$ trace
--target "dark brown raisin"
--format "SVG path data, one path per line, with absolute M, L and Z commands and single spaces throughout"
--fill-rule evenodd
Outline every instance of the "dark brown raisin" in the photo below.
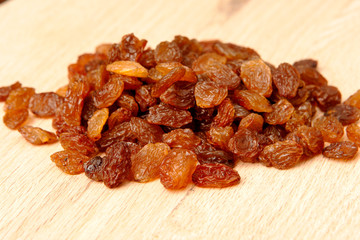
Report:
M 328 146 L 323 149 L 323 155 L 328 158 L 338 159 L 347 160 L 353 159 L 356 154 L 358 151 L 358 147 L 355 143 L 348 141 L 342 141 L 344 142 L 340 142 L 332 143 Z

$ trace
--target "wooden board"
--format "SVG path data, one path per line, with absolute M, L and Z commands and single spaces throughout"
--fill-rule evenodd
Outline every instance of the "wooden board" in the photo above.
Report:
M 15 131 L 11 131 L 0 123 L 0 207 L 0 239 L 220 239 L 360 239 L 360 166 L 359 157 L 353 161 L 343 162 L 326 159 L 320 156 L 287 171 L 281 171 L 256 164 L 239 163 L 236 168 L 242 177 L 240 185 L 226 189 L 202 189 L 191 186 L 181 191 L 168 191 L 157 181 L 146 184 L 127 183 L 115 190 L 109 190 L 99 183 L 88 180 L 84 175 L 70 176 L 63 173 L 50 161 L 49 155 L 62 148 L 57 144 L 36 148 L 29 144 Z M 0 4 L 0 85 L 7 85 L 17 80 L 28 86 L 35 87 L 38 92 L 54 90 L 67 83 L 67 65 L 75 61 L 79 54 L 93 51 L 96 45 L 105 42 L 118 42 L 124 34 L 134 32 L 138 37 L 149 39 L 149 45 L 154 47 L 159 41 L 170 40 L 177 34 L 202 39 L 218 39 L 256 48 L 263 58 L 275 64 L 311 57 L 319 60 L 319 68 L 330 84 L 338 86 L 345 98 L 360 88 L 360 1 L 354 0 L 302 0 L 294 1 L 252 0 L 196 1 L 188 0 L 120 1 L 80 0 L 74 1 L 10 0 Z M 30 118 L 29 124 L 51 130 L 51 121 Z M 0 115 L 4 115 L 2 102 Z

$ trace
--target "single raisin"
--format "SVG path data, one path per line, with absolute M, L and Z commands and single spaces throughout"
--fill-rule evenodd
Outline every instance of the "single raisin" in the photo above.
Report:
M 42 129 L 37 127 L 28 126 L 24 126 L 18 129 L 18 130 L 25 139 L 29 142 L 35 145 L 40 145 L 48 143 L 53 143 L 57 141 L 58 140 L 56 135 L 53 133 Z
M 347 160 L 353 159 L 356 154 L 358 151 L 358 147 L 354 142 L 346 141 L 342 141 L 344 142 L 340 142 L 332 143 L 328 146 L 323 149 L 323 155 L 328 158 L 338 159 Z

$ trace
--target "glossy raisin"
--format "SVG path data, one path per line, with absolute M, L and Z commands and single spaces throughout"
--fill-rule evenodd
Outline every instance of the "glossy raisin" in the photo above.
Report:
M 256 132 L 245 128 L 239 127 L 238 131 L 235 134 L 229 141 L 228 144 L 228 149 L 237 156 L 249 158 L 256 156 L 259 152 L 259 141 L 258 136 Z
M 360 118 L 360 109 L 357 108 L 353 106 L 344 104 L 337 104 L 337 105 L 330 109 L 325 113 L 325 116 L 332 116 L 337 118 L 343 125 L 348 125 L 357 122 Z
M 296 96 L 298 88 L 300 84 L 300 75 L 298 71 L 291 65 L 287 63 L 282 63 L 276 69 L 273 76 L 273 81 L 278 91 L 280 96 L 288 98 L 292 98 Z
M 329 142 L 331 143 L 340 141 L 344 133 L 344 130 L 342 125 L 338 120 L 338 119 L 332 116 L 323 116 L 319 118 L 318 118 L 313 121 L 313 126 L 317 128 L 321 131 L 323 138 L 325 142 Z
M 348 125 L 346 129 L 347 136 L 349 140 L 355 143 L 359 146 L 360 146 L 360 126 L 358 124 L 354 123 L 349 125 Z
M 6 101 L 6 100 L 9 95 L 11 91 L 21 87 L 23 85 L 19 82 L 16 82 L 14 83 L 9 86 L 0 87 L 0 102 L 5 101 Z
M 225 165 L 216 163 L 206 164 L 198 165 L 195 170 L 192 176 L 192 180 L 195 185 L 199 187 L 209 187 L 220 188 L 229 187 L 240 183 L 240 176 L 237 171 Z
M 273 111 L 269 113 L 264 113 L 264 119 L 266 123 L 273 125 L 281 125 L 286 123 L 291 117 L 295 109 L 291 103 L 285 99 L 282 99 L 276 103 L 272 105 Z
M 103 158 L 100 156 L 95 156 L 88 161 L 84 163 L 83 168 L 84 166 L 85 175 L 89 178 L 95 181 L 102 181 L 103 179 L 103 166 L 104 166 L 103 162 Z
M 29 108 L 32 113 L 39 117 L 54 117 L 57 107 L 61 105 L 63 101 L 63 97 L 62 97 L 57 94 L 53 92 L 46 92 L 42 93 L 34 94 L 30 99 L 29 104 Z
M 261 95 L 253 91 L 249 90 L 235 90 L 234 95 L 234 99 L 238 104 L 242 106 L 248 110 L 253 110 L 257 112 L 270 112 L 274 111 L 268 99 Z
M 130 121 L 130 125 L 131 131 L 140 144 L 144 145 L 148 143 L 153 143 L 160 142 L 162 141 L 162 137 L 164 133 L 160 126 L 152 124 L 150 124 L 147 120 L 136 117 L 132 117 Z
M 108 119 L 109 115 L 109 111 L 108 108 L 103 108 L 94 112 L 93 116 L 88 120 L 87 135 L 91 140 L 96 141 L 100 139 L 101 137 L 101 133 L 105 124 Z
M 167 74 L 152 86 L 151 92 L 151 96 L 154 97 L 160 97 L 161 94 L 165 92 L 168 88 L 183 77 L 185 73 L 185 68 L 181 67 L 178 67 L 173 69 Z
M 48 144 L 56 142 L 58 140 L 56 135 L 53 133 L 42 129 L 38 127 L 26 126 L 24 126 L 18 129 L 18 130 L 25 139 L 32 144 L 37 145 Z
M 344 142 L 340 142 L 332 143 L 328 146 L 323 149 L 323 156 L 327 157 L 328 158 L 338 159 L 347 160 L 353 159 L 356 154 L 358 151 L 358 147 L 354 142 L 346 141 L 342 141 Z
M 68 174 L 73 174 L 71 175 L 78 174 L 84 172 L 84 169 L 83 164 L 89 160 L 89 157 L 82 155 L 77 152 L 68 151 L 64 150 L 66 151 L 60 151 L 55 153 L 50 156 L 51 159 L 56 165 L 58 167 L 64 172 Z
M 202 108 L 211 108 L 220 105 L 222 101 L 226 98 L 228 92 L 226 87 L 220 85 L 215 82 L 211 81 L 201 81 L 203 82 L 199 82 L 195 85 L 195 89 L 194 96 L 195 94 L 196 105 Z
M 181 81 L 179 81 L 174 84 L 163 93 L 161 94 L 160 99 L 163 102 L 173 106 L 177 108 L 183 109 L 187 109 L 191 108 L 195 105 L 195 101 L 194 94 L 195 84 Z
M 360 109 L 360 90 L 359 90 L 356 92 L 347 99 L 344 103 L 345 104 L 353 106 L 359 109 Z
M 200 144 L 201 144 L 201 139 L 197 136 L 194 133 L 191 129 L 185 128 L 187 129 L 177 129 L 170 131 L 172 132 L 167 133 L 162 136 L 162 141 L 168 145 L 173 148 L 182 148 L 191 150 L 193 149 Z
M 171 62 L 181 62 L 182 60 L 182 55 L 180 50 L 177 44 L 173 42 L 164 41 L 164 42 L 159 43 L 155 49 L 154 56 L 155 54 L 155 59 L 156 63 Z
M 257 132 L 261 132 L 263 128 L 264 120 L 262 116 L 258 114 L 254 113 L 250 113 L 250 114 L 244 117 L 240 122 L 239 127 L 246 128 Z
M 152 124 L 162 125 L 167 126 L 178 128 L 192 122 L 192 117 L 190 112 L 186 110 L 178 109 L 169 105 L 162 103 L 161 104 L 153 106 L 149 108 L 149 113 L 147 117 L 147 121 Z

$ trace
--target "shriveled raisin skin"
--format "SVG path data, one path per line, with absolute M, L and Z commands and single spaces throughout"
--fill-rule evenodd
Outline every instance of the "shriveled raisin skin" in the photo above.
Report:
M 5 104 L 5 111 L 13 110 L 26 109 L 28 108 L 29 102 L 31 97 L 35 94 L 35 90 L 34 88 L 24 87 L 20 87 L 11 91 L 6 99 Z
M 180 62 L 182 61 L 182 57 L 181 52 L 177 44 L 173 42 L 164 41 L 164 42 L 159 43 L 155 49 L 155 50 L 154 54 L 156 63 L 173 62 Z
M 260 162 L 267 166 L 272 166 L 279 169 L 288 169 L 294 166 L 298 163 L 300 159 L 303 154 L 303 150 L 302 146 L 294 141 L 280 141 L 270 145 L 266 146 L 260 154 L 259 159 Z
M 89 160 L 89 158 L 76 152 L 68 151 L 64 150 L 66 151 L 60 151 L 55 153 L 50 156 L 51 159 L 56 165 L 58 167 L 65 173 L 73 175 L 82 173 L 84 170 L 83 164 Z
M 10 110 L 6 111 L 4 116 L 3 117 L 3 121 L 6 126 L 11 129 L 16 129 L 20 127 L 25 123 L 29 115 L 29 113 L 27 109 L 20 109 L 16 110 Z
M 124 82 L 116 78 L 111 78 L 102 88 L 97 90 L 94 95 L 93 97 L 94 105 L 98 108 L 103 108 L 111 106 L 120 96 L 124 89 Z
M 213 124 L 219 127 L 221 127 L 230 126 L 234 120 L 235 110 L 233 105 L 230 99 L 224 99 L 222 103 L 220 104 L 218 108 L 218 112 L 213 121 Z
M 256 132 L 245 128 L 239 127 L 238 131 L 237 131 L 233 137 L 229 140 L 228 145 L 229 150 L 236 155 L 241 156 L 239 157 L 250 158 L 254 157 L 258 154 L 259 148 L 259 142 L 258 137 Z
M 42 93 L 34 94 L 30 99 L 29 104 L 29 108 L 32 113 L 39 117 L 54 117 L 57 107 L 61 105 L 63 101 L 63 97 L 62 97 L 57 94 L 53 92 L 46 92 Z
M 276 103 L 272 105 L 273 111 L 269 113 L 265 113 L 264 115 L 264 119 L 266 123 L 273 125 L 281 125 L 286 123 L 291 117 L 295 109 L 291 103 L 285 99 L 282 99 Z
M 344 142 L 340 142 L 332 143 L 328 146 L 323 149 L 323 156 L 330 158 L 336 159 L 347 160 L 353 159 L 358 151 L 358 147 L 354 142 L 348 141 L 342 141 Z
M 101 137 L 101 132 L 104 126 L 105 125 L 109 115 L 109 111 L 108 108 L 103 108 L 98 110 L 97 110 L 89 120 L 88 122 L 87 135 L 91 140 L 96 141 L 100 139 Z
M 189 111 L 180 109 L 178 109 L 169 105 L 162 103 L 159 104 L 149 108 L 149 113 L 147 117 L 147 121 L 152 124 L 162 125 L 167 126 L 178 128 L 183 126 L 191 122 L 192 122 L 192 117 Z
M 202 108 L 211 108 L 220 105 L 223 100 L 225 99 L 228 93 L 227 88 L 216 83 L 217 82 L 207 81 L 201 81 L 203 82 L 199 82 L 195 85 L 195 89 L 194 96 L 195 94 L 196 105 Z
M 210 67 L 213 63 L 217 63 L 224 64 L 226 63 L 226 58 L 222 56 L 212 52 L 210 53 L 205 53 L 200 56 L 193 62 L 192 67 L 196 74 L 202 74 L 206 72 Z
M 188 109 L 194 107 L 195 103 L 194 92 L 195 88 L 195 84 L 181 81 L 179 81 L 174 84 L 163 93 L 161 94 L 160 99 L 163 102 L 173 106 L 180 109 Z
M 108 125 L 109 129 L 111 129 L 113 128 L 117 125 L 121 123 L 130 121 L 132 115 L 131 111 L 126 108 L 122 107 L 119 108 L 113 112 L 111 114 L 108 119 Z
M 191 181 L 192 175 L 195 170 L 197 162 L 197 158 L 194 152 L 190 150 L 182 149 L 172 149 L 164 158 L 160 166 L 160 181 L 164 186 L 165 188 L 170 189 L 180 189 L 186 187 Z
M 264 120 L 262 116 L 258 114 L 254 113 L 250 113 L 250 114 L 241 119 L 239 126 L 240 127 L 246 128 L 257 132 L 261 132 L 263 128 Z
M 360 109 L 357 108 L 353 106 L 344 104 L 337 104 L 337 105 L 330 109 L 325 113 L 325 116 L 333 116 L 337 118 L 344 126 L 347 125 L 357 122 L 360 118 Z
M 85 175 L 89 178 L 95 181 L 102 181 L 103 177 L 103 158 L 100 156 L 95 156 L 88 161 L 84 163 L 83 168 L 84 166 Z
M 144 112 L 148 110 L 148 108 L 156 104 L 157 104 L 157 100 L 155 97 L 151 96 L 151 86 L 149 85 L 144 85 L 135 90 L 135 99 L 138 104 L 139 104 L 140 110 L 140 111 Z
M 112 145 L 106 149 L 106 158 L 103 159 L 103 172 L 102 170 L 103 181 L 105 185 L 110 188 L 114 188 L 117 187 L 127 179 L 130 172 L 131 166 L 131 153 L 129 147 L 125 143 L 121 142 L 117 142 Z
M 287 63 L 282 63 L 276 69 L 273 76 L 273 81 L 278 91 L 280 96 L 287 98 L 293 98 L 296 96 L 298 88 L 300 84 L 300 75 L 298 71 L 291 65 Z
M 183 77 L 185 73 L 185 68 L 181 67 L 178 67 L 173 69 L 167 74 L 157 82 L 153 85 L 151 92 L 151 96 L 154 97 L 160 97 L 161 94 L 165 92 L 168 88 Z
M 170 148 L 167 144 L 163 143 L 149 143 L 142 148 L 139 152 L 132 157 L 131 162 L 131 170 L 134 177 L 135 181 L 142 182 L 147 182 L 151 181 L 160 177 L 160 166 L 162 162 L 164 157 L 167 155 L 170 150 Z
M 91 156 L 97 153 L 99 151 L 98 150 L 94 142 L 89 138 L 85 135 L 81 134 L 73 133 L 66 132 L 68 133 L 64 133 L 60 134 L 60 142 L 62 146 L 65 150 L 76 152 L 83 155 L 87 156 Z
M 346 129 L 347 136 L 349 140 L 355 143 L 360 147 L 360 126 L 358 124 L 354 123 L 349 125 L 348 125 Z
M 21 87 L 22 86 L 20 82 L 16 82 L 10 85 L 11 86 L 0 87 L 0 102 L 6 101 L 6 100 L 9 95 L 11 91 Z
M 38 145 L 47 144 L 53 143 L 58 141 L 57 136 L 53 133 L 42 129 L 37 127 L 28 126 L 24 126 L 18 129 L 18 130 L 25 139 L 29 142 L 34 145 Z
M 102 137 L 96 143 L 98 147 L 102 150 L 106 149 L 108 147 L 118 141 L 134 141 L 136 140 L 136 136 L 134 132 L 132 130 L 130 124 L 130 122 L 124 122 L 117 125 L 111 129 L 102 133 Z
M 268 97 L 271 95 L 272 91 L 272 77 L 270 68 L 259 58 L 257 59 L 251 60 L 246 62 L 241 65 L 241 78 L 243 81 L 247 89 L 254 91 L 263 96 Z
M 130 121 L 130 126 L 132 134 L 133 134 L 140 144 L 144 145 L 150 143 L 152 143 L 161 142 L 164 132 L 161 128 L 161 127 L 157 125 L 151 124 L 144 119 L 143 119 L 136 117 L 132 117 Z
M 209 78 L 221 86 L 225 86 L 226 87 L 230 90 L 232 90 L 236 89 L 239 85 L 241 81 L 238 75 L 235 74 L 231 69 L 231 68 L 226 65 L 216 61 L 210 64 L 206 72 L 205 73 Z
M 197 136 L 194 133 L 191 129 L 187 128 L 185 129 L 177 129 L 170 131 L 172 132 L 167 133 L 162 136 L 162 141 L 170 146 L 170 147 L 175 148 L 182 148 L 191 150 L 193 149 L 197 146 L 201 144 L 201 139 Z
M 229 140 L 233 137 L 234 133 L 234 131 L 232 127 L 230 126 L 220 127 L 216 126 L 212 126 L 208 132 L 206 132 L 207 138 L 208 141 L 213 145 L 223 150 L 228 150 L 228 144 Z
M 237 171 L 225 165 L 216 163 L 206 164 L 198 165 L 195 171 L 192 176 L 192 180 L 195 185 L 199 187 L 203 187 L 208 188 L 210 187 L 215 188 L 223 188 L 232 186 L 236 185 L 240 183 L 240 176 Z
M 324 148 L 324 142 L 323 137 L 320 130 L 315 127 L 301 126 L 291 133 L 286 136 L 286 140 L 292 140 L 297 142 L 298 143 L 303 147 L 304 155 L 310 157 L 321 153 L 323 148 Z
M 248 110 L 253 110 L 257 112 L 272 112 L 273 110 L 270 103 L 268 99 L 261 95 L 253 91 L 249 90 L 235 90 L 234 95 L 234 99 L 238 104 L 242 106 Z
M 123 92 L 119 98 L 118 98 L 116 102 L 117 106 L 125 108 L 131 111 L 132 116 L 137 116 L 139 109 L 139 107 L 135 99 L 132 95 L 127 92 Z
M 313 126 L 318 128 L 321 131 L 324 141 L 332 143 L 340 141 L 344 133 L 344 130 L 342 125 L 338 120 L 338 119 L 332 116 L 323 116 L 313 121 Z
M 320 87 L 315 89 L 312 94 L 314 97 L 317 103 L 319 108 L 324 112 L 333 107 L 336 105 L 341 103 L 341 99 L 342 97 L 340 92 L 337 87 L 331 86 L 322 86 Z
M 360 109 L 360 90 L 359 90 L 352 95 L 346 100 L 345 100 L 344 104 L 350 105 L 355 107 L 359 109 Z

